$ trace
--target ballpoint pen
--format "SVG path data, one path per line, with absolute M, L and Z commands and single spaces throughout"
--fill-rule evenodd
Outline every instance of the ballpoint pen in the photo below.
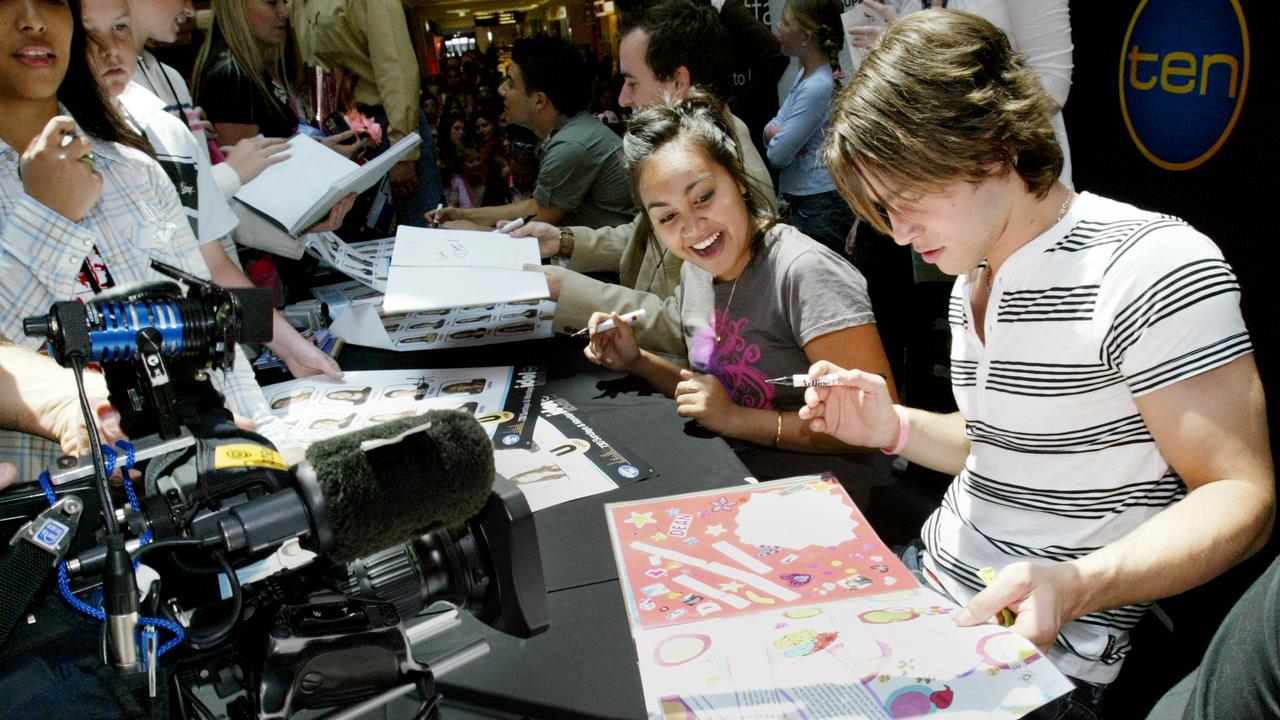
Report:
M 768 384 L 792 387 L 808 387 L 817 386 L 821 387 L 839 385 L 840 383 L 840 376 L 834 373 L 830 373 L 819 377 L 815 379 L 806 374 L 797 374 L 775 378 L 771 378 L 766 381 Z
M 498 228 L 497 232 L 502 233 L 509 233 L 519 228 L 534 218 L 536 214 L 529 214 L 511 221 Z
M 440 218 L 441 212 L 443 208 L 443 203 L 439 203 L 436 209 L 431 226 L 433 228 L 439 228 L 440 224 Z
M 637 310 L 622 314 L 619 317 L 626 323 L 645 318 L 646 310 L 642 308 Z M 612 331 L 616 326 L 612 318 L 600 322 L 596 328 L 596 333 Z M 588 328 L 584 328 L 572 334 L 572 337 L 579 337 L 588 334 L 591 330 Z

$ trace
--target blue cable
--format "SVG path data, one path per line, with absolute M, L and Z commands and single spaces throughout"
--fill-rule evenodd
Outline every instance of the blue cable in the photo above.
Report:
M 126 453 L 126 459 L 121 468 L 124 487 L 130 505 L 135 512 L 140 512 L 140 505 L 132 483 L 127 476 L 128 471 L 133 469 L 136 459 L 135 450 L 131 443 L 120 439 L 115 445 Z M 152 529 L 148 528 L 140 538 L 140 545 L 145 545 L 151 542 L 153 535 Z M 104 454 L 108 448 L 104 444 Z M 139 561 L 135 561 L 136 568 Z
M 134 467 L 136 460 L 136 454 L 134 446 L 126 440 L 121 439 L 114 444 L 127 454 L 126 463 L 123 468 L 126 470 L 130 470 Z
M 163 618 L 159 618 L 141 617 L 139 623 L 148 624 L 166 629 L 175 636 L 159 648 L 157 655 L 161 656 L 171 649 L 182 643 L 185 638 L 185 633 L 182 627 L 178 624 Z
M 106 445 L 99 445 L 104 455 L 105 473 L 109 478 L 114 471 L 118 455 L 114 449 Z
M 132 483 L 124 474 L 133 469 L 136 462 L 136 452 L 134 446 L 126 440 L 119 440 L 114 444 L 126 454 L 125 461 L 121 467 L 125 490 L 131 506 L 135 512 L 140 511 L 140 506 Z M 143 626 L 149 625 L 164 628 L 175 636 L 158 649 L 157 656 L 161 655 L 180 644 L 185 639 L 185 633 L 180 625 L 163 618 L 139 617 L 139 624 Z M 151 542 L 153 537 L 153 530 L 149 527 L 140 538 L 140 544 L 145 545 Z M 143 630 L 143 637 L 147 635 L 149 631 Z M 134 562 L 136 567 L 140 560 Z
M 100 621 L 104 621 L 106 617 L 104 611 L 100 608 L 89 605 L 74 595 L 70 587 L 65 561 L 58 564 L 58 585 L 65 600 L 75 609 Z
M 43 471 L 39 477 L 39 481 L 42 489 L 50 506 L 56 504 L 57 500 L 56 496 L 52 488 L 48 471 Z
M 90 605 L 74 595 L 70 587 L 66 564 L 65 560 L 58 565 L 58 586 L 65 600 L 75 609 L 100 621 L 105 621 L 105 612 L 100 608 Z M 139 626 L 144 627 L 148 625 L 165 629 L 175 636 L 157 650 L 157 658 L 181 644 L 185 638 L 185 632 L 181 626 L 164 618 L 139 617 Z M 56 504 L 57 498 L 51 484 L 49 473 L 45 471 L 39 476 L 39 483 L 50 505 Z M 126 472 L 134 466 L 136 459 L 134 447 L 125 441 L 118 441 L 117 445 L 126 453 L 126 460 L 121 472 Z M 102 445 L 107 475 L 112 474 L 118 455 L 110 446 Z M 137 498 L 131 484 L 126 477 L 124 484 L 131 505 L 135 511 L 139 509 Z M 140 541 L 144 544 L 150 542 L 152 533 L 149 528 Z

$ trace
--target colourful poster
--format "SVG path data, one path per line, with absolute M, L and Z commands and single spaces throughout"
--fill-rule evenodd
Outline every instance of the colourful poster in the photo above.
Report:
M 605 506 L 632 626 L 646 628 L 677 624 L 709 616 L 730 617 L 762 610 L 806 605 L 917 587 L 915 578 L 878 537 L 839 483 L 830 475 L 807 477 Z
M 641 631 L 634 636 L 649 718 L 692 720 L 848 718 L 886 720 L 940 716 L 978 720 L 1013 720 L 1071 690 L 1071 684 L 1035 647 L 1012 631 L 993 624 L 959 628 L 951 619 L 958 606 L 928 588 L 921 588 L 799 608 L 765 610 L 751 615 Z

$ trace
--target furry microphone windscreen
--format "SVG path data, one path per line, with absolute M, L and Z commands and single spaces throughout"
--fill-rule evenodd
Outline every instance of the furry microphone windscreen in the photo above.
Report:
M 307 451 L 306 458 L 313 468 L 325 501 L 325 514 L 332 530 L 334 545 L 329 555 L 337 562 L 347 562 L 410 539 L 426 531 L 460 526 L 480 511 L 489 496 L 495 474 L 493 448 L 487 432 L 470 414 L 455 410 L 437 410 L 418 416 L 401 419 L 315 443 Z

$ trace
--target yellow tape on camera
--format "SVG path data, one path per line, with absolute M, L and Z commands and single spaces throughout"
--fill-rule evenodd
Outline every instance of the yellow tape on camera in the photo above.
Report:
M 289 469 L 282 456 L 277 450 L 255 444 L 240 443 L 218 445 L 214 452 L 214 469 L 219 470 L 238 467 L 264 467 L 285 470 Z

